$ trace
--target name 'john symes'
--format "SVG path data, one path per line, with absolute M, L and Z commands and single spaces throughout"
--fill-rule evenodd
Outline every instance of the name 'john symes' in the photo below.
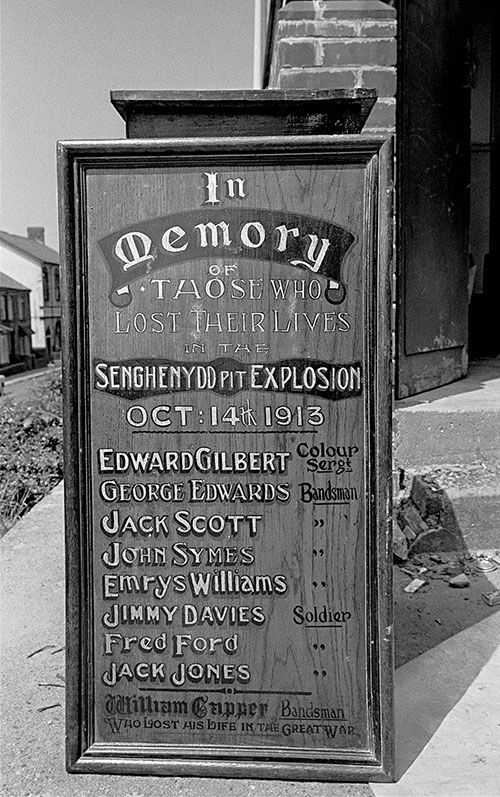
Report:
M 166 546 L 157 547 L 153 546 L 126 546 L 119 542 L 111 542 L 101 556 L 101 560 L 107 568 L 113 569 L 118 567 L 122 564 L 126 566 L 137 565 L 144 567 L 153 567 L 171 565 L 172 567 L 199 566 L 219 567 L 236 566 L 241 565 L 246 566 L 255 564 L 254 549 L 250 546 L 209 546 L 193 547 L 184 542 L 173 543 L 170 548 Z

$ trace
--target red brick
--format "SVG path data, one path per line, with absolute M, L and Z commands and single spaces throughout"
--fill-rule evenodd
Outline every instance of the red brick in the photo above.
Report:
M 332 38 L 394 38 L 397 34 L 397 25 L 396 20 L 390 20 L 386 22 L 381 22 L 374 20 L 346 19 L 330 19 L 326 20 L 284 20 L 278 22 L 278 38 L 287 38 L 323 37 Z
M 362 20 L 359 24 L 359 36 L 363 37 L 378 38 L 388 38 L 396 36 L 397 28 L 396 21 L 381 22 L 370 20 Z
M 322 43 L 322 53 L 321 65 L 326 66 L 358 65 L 363 66 L 373 65 L 380 66 L 391 66 L 396 64 L 396 39 L 356 39 L 354 40 L 341 40 Z
M 356 37 L 357 33 L 358 23 L 353 20 L 331 20 L 327 21 L 315 21 L 316 33 L 314 34 L 318 37 L 332 37 L 330 38 Z
M 314 66 L 316 63 L 316 46 L 314 41 L 286 41 L 280 40 L 278 47 L 278 62 L 280 66 L 289 66 L 293 67 L 308 66 Z
M 332 38 L 355 37 L 358 35 L 359 22 L 354 20 L 317 20 L 311 21 L 306 20 L 302 21 L 283 21 L 279 23 L 278 32 L 278 38 L 309 37 L 325 37 Z
M 373 88 L 377 89 L 379 97 L 393 97 L 396 93 L 397 80 L 395 67 L 389 67 L 385 68 L 372 68 L 360 70 L 361 79 L 359 88 Z
M 377 19 L 393 19 L 396 15 L 395 9 L 380 0 L 325 0 L 322 6 L 322 15 L 323 19 L 339 18 L 356 19 L 372 18 Z M 281 19 L 314 19 L 317 13 L 316 5 L 310 0 L 292 0 L 279 13 Z
M 344 88 L 351 89 L 356 87 L 356 72 L 348 69 L 340 70 L 336 69 L 332 70 L 325 70 L 321 69 L 311 70 L 289 70 L 285 69 L 280 71 L 278 79 L 277 87 L 285 89 L 292 88 L 323 89 L 327 89 Z

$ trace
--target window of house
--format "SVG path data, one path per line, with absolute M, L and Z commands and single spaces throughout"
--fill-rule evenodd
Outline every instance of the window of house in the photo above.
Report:
M 14 307 L 13 298 L 11 294 L 7 294 L 7 320 L 13 320 L 14 318 Z
M 52 336 L 50 328 L 48 325 L 45 331 L 45 336 L 47 353 L 50 357 L 52 354 Z
M 26 303 L 25 298 L 22 294 L 18 294 L 18 315 L 20 320 L 22 321 L 26 319 Z
M 57 321 L 55 325 L 54 340 L 54 349 L 58 352 L 61 348 L 61 325 L 60 321 Z
M 57 265 L 54 270 L 54 279 L 55 301 L 59 302 L 61 298 L 60 283 L 60 269 Z
M 4 322 L 7 318 L 7 298 L 5 294 L 1 294 L 3 295 L 0 295 L 0 320 Z
M 49 281 L 49 273 L 47 267 L 43 267 L 42 271 L 43 289 L 43 298 L 45 302 L 49 301 L 50 294 Z

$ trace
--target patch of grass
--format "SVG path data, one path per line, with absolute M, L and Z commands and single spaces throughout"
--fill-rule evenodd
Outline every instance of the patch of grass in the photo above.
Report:
M 0 537 L 4 534 L 11 526 L 45 496 L 63 478 L 62 443 L 62 387 L 60 375 L 55 375 L 49 380 L 41 380 L 30 392 L 26 400 L 3 404 L 0 408 Z

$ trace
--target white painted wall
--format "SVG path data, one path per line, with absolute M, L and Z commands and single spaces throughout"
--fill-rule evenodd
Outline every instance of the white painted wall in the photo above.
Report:
M 37 349 L 44 349 L 46 344 L 45 339 L 45 331 L 43 319 L 43 299 L 42 266 L 40 262 L 26 254 L 21 253 L 9 246 L 4 242 L 0 241 L 0 271 L 12 278 L 31 291 L 30 296 L 31 326 L 34 333 L 32 337 L 32 348 Z

